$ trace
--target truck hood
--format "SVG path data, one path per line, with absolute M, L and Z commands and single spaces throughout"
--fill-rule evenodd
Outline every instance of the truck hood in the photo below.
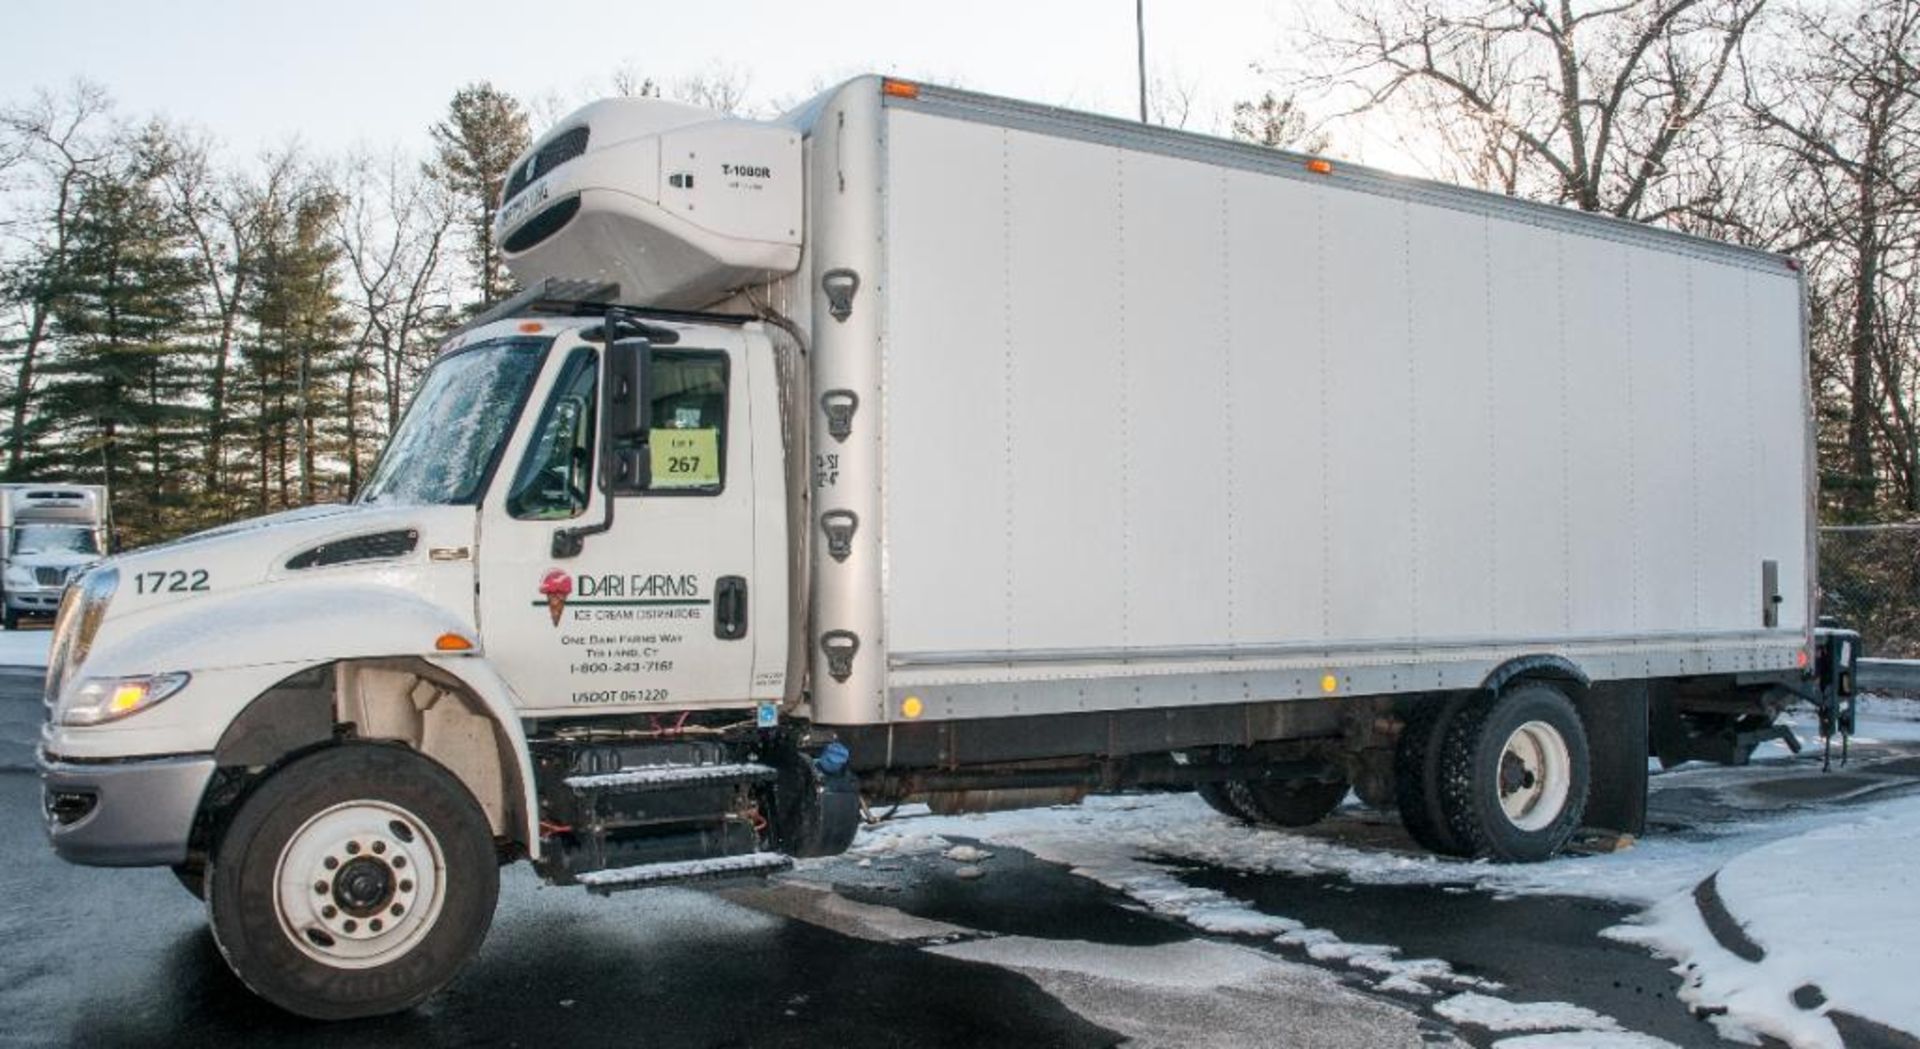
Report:
M 298 656 L 325 659 L 341 644 L 365 649 L 366 638 L 348 638 L 337 621 L 391 602 L 437 606 L 449 622 L 472 623 L 474 613 L 472 576 L 477 517 L 474 507 L 383 503 L 310 507 L 228 525 L 109 559 L 101 565 L 118 570 L 118 583 L 86 663 L 85 674 L 148 673 L 167 670 L 250 665 Z M 220 643 L 221 635 L 256 634 L 264 619 L 271 619 L 286 638 L 265 646 Z
M 12 566 L 33 568 L 42 567 L 74 568 L 90 565 L 100 560 L 99 555 L 64 551 L 29 554 L 22 554 L 12 557 L 9 562 Z

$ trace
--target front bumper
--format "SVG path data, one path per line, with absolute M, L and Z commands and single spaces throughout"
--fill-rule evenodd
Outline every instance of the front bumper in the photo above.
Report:
M 46 590 L 7 590 L 5 597 L 6 605 L 22 614 L 52 616 L 57 612 L 63 591 L 58 589 Z
M 49 840 L 57 855 L 72 863 L 97 866 L 145 866 L 178 864 L 186 860 L 191 830 L 216 762 L 211 754 L 145 758 L 106 762 L 67 762 L 42 750 L 40 758 L 44 813 Z

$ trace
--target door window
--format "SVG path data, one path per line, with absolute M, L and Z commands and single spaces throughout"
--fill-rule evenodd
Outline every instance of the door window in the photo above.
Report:
M 584 513 L 590 498 L 595 437 L 597 352 L 580 347 L 565 361 L 507 499 L 507 510 L 514 518 L 548 520 L 572 518 Z
M 649 442 L 651 478 L 648 490 L 653 493 L 712 495 L 724 490 L 728 377 L 727 357 L 723 353 L 706 351 L 672 351 L 655 349 L 652 353 L 649 380 L 651 402 Z

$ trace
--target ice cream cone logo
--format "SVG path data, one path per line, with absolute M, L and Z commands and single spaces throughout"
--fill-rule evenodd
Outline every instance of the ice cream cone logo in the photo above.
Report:
M 566 602 L 573 589 L 573 582 L 570 576 L 562 570 L 556 569 L 547 572 L 540 582 L 539 591 L 546 599 L 551 621 L 557 627 L 561 619 Z

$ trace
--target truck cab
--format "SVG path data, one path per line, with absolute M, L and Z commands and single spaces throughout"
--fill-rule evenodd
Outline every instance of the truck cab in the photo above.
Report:
M 94 486 L 45 484 L 0 486 L 0 594 L 4 595 L 4 628 L 16 629 L 25 617 L 53 617 L 66 584 L 104 556 L 108 543 L 104 491 Z

